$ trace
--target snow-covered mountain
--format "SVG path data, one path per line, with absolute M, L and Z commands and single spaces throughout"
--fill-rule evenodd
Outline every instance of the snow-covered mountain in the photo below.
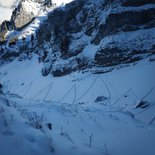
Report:
M 114 1 L 100 0 L 96 1 L 76 0 L 64 6 L 59 7 L 55 7 L 54 3 L 49 3 L 52 1 L 21 1 L 18 6 L 14 11 L 12 16 L 11 21 L 3 23 L 1 27 L 1 52 L 2 50 L 1 59 L 4 60 L 9 60 L 13 57 L 23 57 L 26 53 L 30 53 L 34 52 L 39 54 L 39 61 L 43 61 L 45 66 L 42 71 L 43 75 L 47 75 L 50 73 L 56 76 L 64 75 L 74 71 L 88 68 L 114 66 L 121 64 L 131 63 L 137 61 L 154 54 L 155 48 L 155 33 L 154 29 L 155 25 L 154 17 L 155 11 L 155 6 L 154 1 L 142 1 L 138 0 L 129 2 L 128 0 L 119 1 L 121 0 Z
M 0 20 L 0 24 L 5 20 L 10 20 L 11 18 L 12 11 L 13 11 L 18 4 L 20 0 L 6 0 L 8 1 L 4 0 L 0 0 L 0 15 L 1 13 Z M 73 0 L 52 0 L 52 2 L 56 4 L 58 6 L 63 5 L 72 1 Z
M 21 0 L 15 8 L 9 21 L 4 21 L 0 27 L 0 155 L 49 155 L 51 154 L 60 155 L 155 155 L 155 149 L 154 145 L 155 141 L 155 58 L 155 0 L 63 0 Z M 4 2 L 0 1 L 0 5 L 4 7 Z M 14 7 L 8 3 L 6 5 Z

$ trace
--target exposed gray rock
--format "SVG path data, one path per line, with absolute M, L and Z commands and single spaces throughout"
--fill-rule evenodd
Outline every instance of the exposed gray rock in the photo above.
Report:
M 14 30 L 15 27 L 13 22 L 9 21 L 4 21 L 0 26 L 0 44 L 4 43 L 6 39 L 5 36 L 8 31 Z
M 135 10 L 137 11 L 129 10 L 130 11 L 126 10 L 121 12 L 115 13 L 111 13 L 106 17 L 106 21 L 105 22 L 100 24 L 98 30 L 97 34 L 95 38 L 92 42 L 93 43 L 98 45 L 103 38 L 109 35 L 111 35 L 121 31 L 134 31 L 143 28 L 145 28 L 147 24 L 148 26 L 149 24 L 151 25 L 146 28 L 150 28 L 155 26 L 155 17 L 154 19 L 155 12 L 155 8 L 149 8 L 151 9 L 143 10 Z
M 52 0 L 21 0 L 17 6 L 13 11 L 11 18 L 11 20 L 9 21 L 4 21 L 8 23 L 7 24 L 11 25 L 11 29 L 9 27 L 8 30 L 14 30 L 14 29 L 21 30 L 30 24 L 35 18 L 38 14 L 40 10 L 46 10 L 46 7 L 51 7 L 55 5 L 55 4 L 52 3 Z M 3 22 L 2 27 L 4 23 L 5 22 Z

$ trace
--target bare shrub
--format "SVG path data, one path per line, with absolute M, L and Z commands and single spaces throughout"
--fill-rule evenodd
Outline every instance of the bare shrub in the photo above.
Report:
M 39 115 L 35 113 L 31 114 L 33 115 L 28 115 L 28 119 L 30 123 L 34 128 L 38 129 L 42 129 L 43 125 L 42 125 L 44 117 L 41 113 L 41 115 Z
M 53 138 L 52 137 L 48 139 L 48 141 L 50 152 L 54 152 L 55 151 L 53 147 Z

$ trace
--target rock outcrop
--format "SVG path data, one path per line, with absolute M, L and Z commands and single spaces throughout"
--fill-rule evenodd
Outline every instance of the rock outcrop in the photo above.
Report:
M 11 21 L 13 21 L 16 29 L 19 30 L 20 30 L 26 27 L 34 20 L 36 16 L 38 16 L 40 11 L 46 9 L 46 7 L 52 7 L 52 5 L 53 5 L 51 0 L 21 0 L 17 7 L 15 9 L 12 14 Z
M 4 43 L 5 41 L 5 36 L 7 32 L 15 29 L 14 23 L 10 21 L 4 21 L 0 26 L 0 44 Z
M 82 0 L 73 2 L 65 7 L 65 9 L 58 9 L 53 12 L 49 13 L 48 19 L 45 23 L 41 25 L 39 30 L 37 32 L 37 39 L 41 49 L 47 50 L 42 46 L 48 42 L 51 49 L 43 60 L 44 61 L 51 63 L 51 59 L 55 59 L 54 60 L 52 67 L 50 65 L 51 72 L 52 74 L 57 71 L 61 70 L 61 74 L 66 74 L 66 70 L 74 71 L 79 69 L 79 65 L 76 60 L 76 58 L 85 60 L 88 59 L 89 63 L 83 63 L 82 68 L 96 66 L 101 66 L 103 67 L 112 66 L 124 63 L 129 63 L 137 61 L 143 58 L 144 56 L 149 55 L 154 53 L 155 49 L 154 50 L 155 33 L 153 32 L 155 27 L 155 6 L 154 1 L 136 0 L 137 1 L 122 0 L 124 1 L 119 0 L 113 1 L 115 0 L 96 1 L 98 2 L 90 1 L 86 1 Z M 83 54 L 86 48 L 91 45 L 93 49 L 97 47 L 97 48 L 92 59 L 86 58 Z M 63 62 L 63 66 L 55 68 L 54 65 L 61 61 Z M 56 53 L 53 58 L 47 56 L 51 53 Z M 73 65 L 68 66 L 67 62 Z
M 27 27 L 39 14 L 42 10 L 42 12 L 47 10 L 45 9 L 52 7 L 54 5 L 51 0 L 21 0 L 17 6 L 13 11 L 10 21 L 4 21 L 0 26 L 0 41 L 2 42 L 6 39 L 5 36 L 8 31 L 10 31 L 15 30 L 20 31 Z

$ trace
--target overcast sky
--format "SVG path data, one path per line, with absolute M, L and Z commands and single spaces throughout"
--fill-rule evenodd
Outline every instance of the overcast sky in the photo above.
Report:
M 0 0 L 0 23 L 5 20 L 9 20 L 11 16 L 12 12 L 13 9 L 15 5 L 18 0 Z

